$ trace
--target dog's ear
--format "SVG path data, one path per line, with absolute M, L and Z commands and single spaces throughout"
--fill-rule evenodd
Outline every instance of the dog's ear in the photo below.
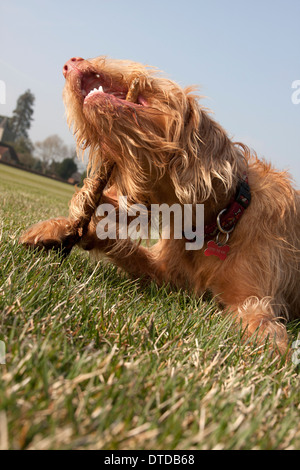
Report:
M 176 195 L 182 203 L 194 203 L 198 202 L 197 191 L 197 182 L 199 182 L 201 177 L 201 168 L 199 144 L 201 140 L 199 134 L 200 112 L 197 97 L 191 94 L 189 89 L 184 90 L 186 97 L 186 110 L 183 117 L 182 123 L 183 127 L 181 135 L 180 149 L 174 154 L 170 161 L 169 166 L 170 175 L 175 189 Z
M 175 190 L 177 196 L 182 203 L 187 203 L 191 204 L 202 203 L 212 196 L 215 199 L 219 198 L 215 191 L 220 191 L 220 186 L 222 195 L 227 194 L 232 188 L 235 183 L 236 176 L 242 171 L 241 168 L 245 164 L 241 150 L 238 150 L 236 145 L 229 139 L 225 130 L 210 116 L 210 112 L 199 104 L 198 97 L 192 94 L 187 89 L 186 94 L 187 105 L 183 123 L 183 128 L 181 136 L 180 148 L 171 159 L 169 166 L 170 174 Z

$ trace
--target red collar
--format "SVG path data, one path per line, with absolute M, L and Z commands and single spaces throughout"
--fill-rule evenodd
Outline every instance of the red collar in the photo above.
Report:
M 216 237 L 219 232 L 225 233 L 229 233 L 233 231 L 238 221 L 242 216 L 244 212 L 250 204 L 251 200 L 251 195 L 250 188 L 248 182 L 248 177 L 245 175 L 238 185 L 236 195 L 231 201 L 228 207 L 220 212 L 217 221 L 211 224 L 205 226 L 204 231 L 205 239 L 212 239 Z
M 220 232 L 227 234 L 231 233 L 234 229 L 238 221 L 242 216 L 244 212 L 250 204 L 251 200 L 251 193 L 250 188 L 248 182 L 248 177 L 245 175 L 238 185 L 237 190 L 235 195 L 230 202 L 228 207 L 222 210 L 218 215 L 216 222 L 204 226 L 204 236 L 205 240 L 211 240 L 217 237 Z M 194 239 L 188 240 L 191 242 L 195 241 L 195 237 Z M 183 232 L 183 236 L 188 239 L 184 234 Z

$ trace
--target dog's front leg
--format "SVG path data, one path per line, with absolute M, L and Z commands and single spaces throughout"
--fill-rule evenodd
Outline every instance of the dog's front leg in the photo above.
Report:
M 77 242 L 79 240 L 79 236 L 73 226 L 69 218 L 59 217 L 37 223 L 32 226 L 20 237 L 19 242 L 28 247 L 49 250 L 53 249 L 56 250 L 61 250 L 64 255 L 69 254 L 72 248 Z
M 90 232 L 87 237 L 83 237 L 80 241 L 79 246 L 95 254 L 101 254 L 105 256 L 116 265 L 132 277 L 132 278 L 147 282 L 147 283 L 152 281 L 160 286 L 169 281 L 166 277 L 163 263 L 154 254 L 151 249 L 135 244 L 129 240 L 122 241 L 121 244 L 116 241 L 110 240 L 99 240 L 95 231 L 92 236 Z
M 86 232 L 79 241 L 78 246 L 83 249 L 88 251 L 97 258 L 105 256 L 117 266 L 134 278 L 149 282 L 153 281 L 160 285 L 173 281 L 167 278 L 165 266 L 159 255 L 159 242 L 152 248 L 147 248 L 133 241 L 129 238 L 124 239 L 120 239 L 119 234 L 119 226 L 117 223 L 116 233 L 116 237 L 112 238 L 107 238 L 101 239 L 97 233 L 97 226 L 101 218 L 94 214 Z M 116 199 L 110 197 L 109 193 L 102 196 L 101 204 L 107 204 L 113 206 L 118 218 L 118 203 Z M 129 224 L 132 218 L 128 217 L 127 222 Z
M 112 167 L 104 175 L 100 174 L 96 175 L 92 178 L 86 178 L 83 186 L 80 191 L 75 193 L 70 203 L 69 218 L 61 217 L 55 218 L 40 222 L 32 226 L 21 236 L 19 241 L 26 246 L 36 248 L 49 250 L 53 249 L 57 250 L 61 250 L 64 255 L 69 254 L 74 245 L 78 243 L 80 239 L 87 230 L 91 218 L 97 207 L 112 170 Z

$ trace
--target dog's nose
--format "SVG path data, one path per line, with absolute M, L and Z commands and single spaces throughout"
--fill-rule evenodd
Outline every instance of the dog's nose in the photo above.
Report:
M 63 74 L 66 79 L 68 73 L 72 70 L 77 69 L 77 64 L 85 59 L 78 57 L 74 57 L 67 61 L 63 67 Z

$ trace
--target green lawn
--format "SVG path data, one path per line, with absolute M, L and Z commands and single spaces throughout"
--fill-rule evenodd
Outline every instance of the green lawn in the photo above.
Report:
M 291 360 L 285 362 L 260 352 L 253 346 L 241 341 L 241 332 L 233 330 L 229 319 L 223 317 L 214 304 L 195 299 L 183 292 L 169 292 L 152 285 L 144 289 L 139 284 L 122 277 L 111 264 L 92 264 L 86 254 L 75 249 L 63 264 L 57 255 L 30 252 L 18 245 L 18 238 L 23 229 L 39 220 L 68 213 L 68 202 L 74 189 L 70 186 L 0 165 L 0 338 L 6 345 L 6 365 L 0 365 L 0 448 L 23 449 L 294 449 L 300 448 L 300 393 L 299 372 Z M 289 326 L 291 338 L 297 338 L 297 326 Z

